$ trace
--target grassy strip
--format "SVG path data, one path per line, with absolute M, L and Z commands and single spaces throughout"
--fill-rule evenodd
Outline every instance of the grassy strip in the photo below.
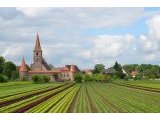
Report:
M 23 85 L 26 84 L 24 85 L 31 84 L 32 84 L 32 82 L 26 81 L 16 81 L 12 82 L 0 83 L 0 88 L 5 87 L 12 86 L 17 85 L 15 86 L 19 85 Z
M 19 97 L 17 96 L 22 96 L 32 92 L 32 93 L 40 90 L 43 90 L 55 87 L 60 85 L 62 84 L 43 84 L 45 85 L 40 84 L 42 85 L 30 86 L 26 87 L 20 91 L 16 92 L 13 92 L 14 90 L 13 91 L 12 89 L 12 93 L 9 93 L 7 94 L 3 92 L 4 93 L 0 95 L 1 97 L 0 98 L 1 98 L 0 102 L 14 98 Z

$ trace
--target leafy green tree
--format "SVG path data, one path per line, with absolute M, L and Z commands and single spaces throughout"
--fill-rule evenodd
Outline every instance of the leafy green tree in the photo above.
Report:
M 93 80 L 93 76 L 92 78 L 93 75 L 91 75 L 83 74 L 83 78 L 84 82 L 88 82 Z
M 14 63 L 10 62 L 5 62 L 3 68 L 3 74 L 5 75 L 10 79 L 13 71 L 14 73 L 16 70 L 16 65 Z
M 13 71 L 11 74 L 11 79 L 16 80 L 19 78 L 19 72 L 17 71 Z
M 119 65 L 117 61 L 116 61 L 114 66 L 112 67 L 117 71 L 113 74 L 116 76 L 122 79 L 125 78 L 125 74 L 123 73 L 122 68 L 120 64 Z
M 0 83 L 3 83 L 8 81 L 8 77 L 4 76 L 5 75 L 0 74 Z
M 0 56 L 0 73 L 4 72 L 3 71 L 3 68 L 5 61 L 4 57 Z
M 74 76 L 74 81 L 77 83 L 81 83 L 83 78 L 83 77 L 82 73 L 76 73 Z
M 104 73 L 105 67 L 103 64 L 96 64 L 93 71 L 94 74 L 100 74 Z
M 26 64 L 26 68 L 28 71 L 31 70 L 30 66 Z

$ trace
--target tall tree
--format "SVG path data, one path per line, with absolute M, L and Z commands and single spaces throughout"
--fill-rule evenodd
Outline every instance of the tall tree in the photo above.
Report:
M 3 68 L 5 61 L 4 57 L 0 56 L 0 73 L 4 72 L 3 71 Z
M 96 64 L 93 71 L 94 74 L 97 74 L 102 73 L 100 74 L 104 73 L 105 67 L 103 64 Z
M 113 67 L 116 71 L 115 75 L 120 78 L 124 78 L 125 76 L 124 72 L 123 74 L 122 68 L 120 64 L 119 65 L 117 61 L 116 61 L 114 66 Z
M 13 72 L 16 71 L 16 65 L 14 63 L 10 62 L 5 62 L 3 68 L 4 66 L 3 70 L 3 74 L 7 76 L 9 78 L 11 78 Z

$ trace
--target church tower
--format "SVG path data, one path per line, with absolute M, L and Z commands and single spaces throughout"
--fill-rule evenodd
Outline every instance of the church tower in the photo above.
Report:
M 33 63 L 31 67 L 32 70 L 35 71 L 41 71 L 42 69 L 42 58 L 43 60 L 42 55 L 42 51 L 41 47 L 38 33 L 37 32 L 36 40 L 35 49 L 34 47 L 33 56 Z

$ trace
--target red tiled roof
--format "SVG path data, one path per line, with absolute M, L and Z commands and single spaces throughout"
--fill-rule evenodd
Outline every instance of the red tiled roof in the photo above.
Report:
M 27 71 L 25 61 L 23 57 L 21 64 L 19 71 L 22 72 Z

